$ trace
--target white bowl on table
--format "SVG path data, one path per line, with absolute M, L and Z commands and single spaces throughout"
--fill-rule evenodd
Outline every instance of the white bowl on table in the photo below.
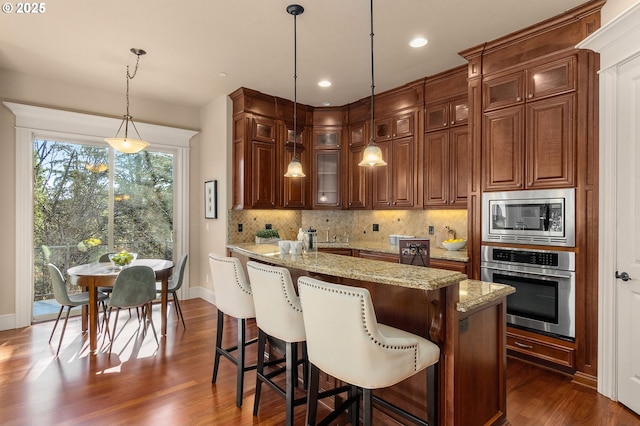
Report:
M 443 240 L 442 244 L 447 250 L 451 251 L 455 251 L 461 249 L 466 246 L 467 240 L 462 240 L 464 241 L 454 242 L 444 242 Z

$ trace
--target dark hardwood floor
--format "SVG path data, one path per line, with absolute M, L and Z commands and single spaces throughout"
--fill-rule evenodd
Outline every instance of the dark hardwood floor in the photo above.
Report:
M 144 339 L 135 338 L 137 323 L 134 315 L 117 339 L 111 357 L 103 352 L 91 357 L 87 351 L 88 339 L 81 335 L 79 319 L 70 319 L 59 358 L 55 359 L 58 331 L 51 345 L 47 343 L 53 324 L 48 322 L 17 330 L 0 332 L 0 425 L 50 425 L 55 424 L 78 425 L 181 425 L 185 424 L 246 425 L 272 425 L 284 423 L 283 400 L 263 386 L 259 416 L 252 416 L 255 371 L 246 374 L 243 408 L 235 408 L 235 370 L 229 362 L 222 360 L 217 385 L 211 384 L 217 309 L 199 298 L 182 303 L 188 329 L 184 330 L 171 309 L 167 333 L 158 348 L 150 331 Z M 509 358 L 507 376 L 507 400 L 508 420 L 513 425 L 640 425 L 640 418 L 624 407 L 598 394 L 593 390 L 572 384 L 569 377 Z M 225 338 L 230 342 L 235 339 L 234 322 L 225 327 Z M 304 406 L 296 408 L 296 424 L 304 424 Z M 154 306 L 155 323 L 160 325 L 159 306 Z M 249 359 L 255 359 L 255 348 L 249 351 Z M 123 311 L 120 324 L 129 316 Z

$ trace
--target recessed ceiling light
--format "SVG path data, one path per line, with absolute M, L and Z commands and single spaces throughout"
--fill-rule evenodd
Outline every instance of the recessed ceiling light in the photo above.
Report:
M 329 81 L 327 80 L 323 80 L 317 83 L 321 87 L 329 87 L 333 84 Z
M 425 38 L 421 37 L 417 37 L 410 41 L 409 45 L 412 47 L 416 48 L 425 46 L 428 42 L 429 41 Z
M 218 76 L 219 75 L 221 77 L 227 77 L 227 73 L 225 72 L 219 72 Z
M 323 101 L 322 106 L 329 106 L 332 104 L 329 102 L 324 102 Z

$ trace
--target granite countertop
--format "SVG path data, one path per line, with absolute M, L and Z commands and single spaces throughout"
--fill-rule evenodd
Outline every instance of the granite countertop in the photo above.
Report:
M 515 288 L 509 285 L 473 280 L 465 280 L 460 282 L 459 295 L 459 301 L 456 307 L 457 311 L 462 312 L 468 312 L 483 305 L 505 297 L 510 294 L 515 293 Z
M 280 266 L 304 270 L 321 274 L 379 283 L 426 290 L 434 290 L 442 288 L 466 279 L 466 275 L 459 272 L 392 263 L 320 252 L 309 255 L 293 255 L 289 254 L 281 255 L 277 245 L 247 243 L 227 246 L 230 249 L 256 259 Z
M 227 245 L 227 248 L 255 259 L 280 266 L 304 270 L 317 273 L 391 285 L 427 290 L 435 290 L 460 282 L 459 299 L 456 308 L 459 312 L 467 312 L 507 296 L 516 290 L 512 287 L 507 285 L 467 279 L 466 275 L 456 272 L 431 268 L 427 268 L 331 254 L 322 252 L 310 255 L 280 255 L 277 245 L 269 244 L 246 244 Z M 358 248 L 370 250 L 370 246 Z M 353 244 L 348 248 L 356 248 Z
M 344 248 L 377 252 L 384 253 L 395 254 L 399 254 L 399 247 L 390 245 L 385 242 L 366 242 L 354 241 L 356 242 L 344 243 L 339 242 L 333 243 L 321 242 L 317 243 L 319 248 Z M 455 251 L 450 251 L 443 248 L 432 248 L 430 250 L 430 258 L 435 259 L 463 262 L 468 262 L 469 259 L 466 248 Z

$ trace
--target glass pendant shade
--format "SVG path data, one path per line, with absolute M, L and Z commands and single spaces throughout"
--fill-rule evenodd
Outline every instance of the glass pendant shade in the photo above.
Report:
M 286 174 L 283 176 L 288 177 L 306 177 L 306 176 L 303 172 L 302 165 L 295 156 L 290 162 L 288 165 Z
M 105 141 L 114 149 L 120 152 L 128 154 L 135 153 L 139 152 L 149 145 L 149 143 L 139 139 L 127 138 L 106 138 Z
M 363 157 L 362 161 L 357 165 L 362 166 L 384 166 L 388 164 L 383 160 L 382 155 L 382 151 L 377 145 L 373 144 L 369 144 L 363 153 Z

